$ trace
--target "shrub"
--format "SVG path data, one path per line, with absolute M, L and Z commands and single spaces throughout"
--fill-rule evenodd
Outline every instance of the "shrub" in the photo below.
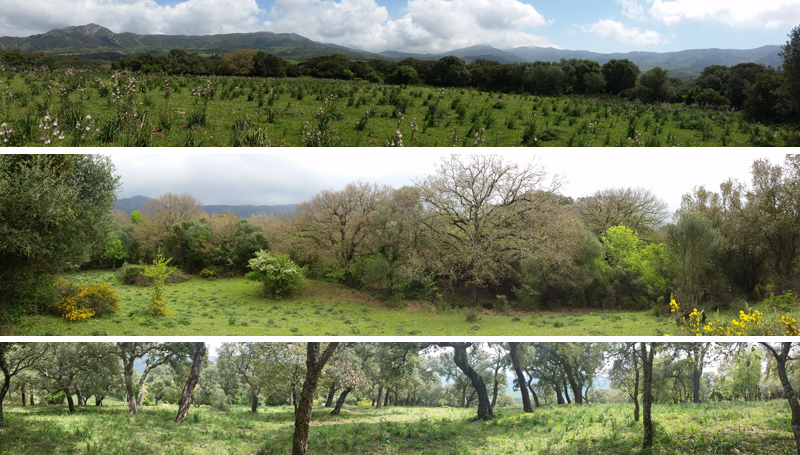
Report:
M 248 262 L 248 267 L 252 269 L 246 276 L 251 280 L 262 282 L 264 285 L 265 292 L 269 295 L 279 296 L 285 293 L 291 292 L 302 286 L 306 272 L 305 268 L 300 267 L 291 260 L 287 254 L 279 254 L 273 255 L 264 250 L 259 250 L 254 258 Z
M 142 273 L 144 276 L 152 278 L 154 282 L 152 299 L 148 305 L 147 309 L 149 313 L 155 316 L 165 316 L 174 315 L 166 306 L 162 296 L 162 289 L 168 276 L 175 272 L 174 268 L 170 269 L 167 265 L 172 258 L 166 259 L 160 252 L 152 265 L 148 265 Z
M 466 322 L 471 323 L 477 322 L 481 320 L 477 309 L 473 307 L 471 307 L 467 309 L 466 314 Z
M 72 322 L 84 320 L 87 320 L 93 316 L 102 316 L 106 314 L 111 314 L 119 312 L 119 296 L 106 284 L 93 283 L 86 285 L 75 286 L 62 280 L 58 284 L 58 288 L 62 295 L 62 302 L 59 306 L 62 317 Z
M 209 268 L 204 268 L 199 274 L 201 277 L 206 278 L 211 278 L 216 276 L 216 273 L 215 275 L 214 271 L 207 269 Z
M 494 309 L 499 312 L 504 313 L 509 312 L 510 308 L 507 296 L 503 295 L 496 295 L 497 302 L 494 306 Z
M 682 331 L 697 336 L 777 336 L 785 334 L 791 336 L 800 335 L 796 319 L 788 316 L 765 318 L 763 313 L 750 307 L 738 312 L 739 316 L 727 323 L 718 319 L 712 322 L 706 322 L 705 312 L 694 309 L 686 315 L 673 298 L 670 303 L 671 312 L 676 313 L 676 322 Z

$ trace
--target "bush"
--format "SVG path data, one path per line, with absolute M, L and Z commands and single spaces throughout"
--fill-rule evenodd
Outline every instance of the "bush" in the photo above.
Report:
M 62 302 L 59 306 L 62 317 L 72 322 L 86 320 L 94 316 L 101 316 L 119 312 L 119 296 L 106 284 L 93 283 L 86 285 L 75 286 L 70 283 L 62 281 L 57 284 L 59 290 L 62 294 Z
M 481 319 L 477 309 L 473 307 L 469 307 L 471 308 L 468 308 L 465 314 L 466 314 L 466 322 L 470 323 L 479 322 Z
M 278 254 L 274 256 L 265 250 L 261 250 L 256 253 L 256 257 L 252 259 L 248 262 L 248 267 L 253 270 L 245 276 L 251 280 L 263 282 L 265 291 L 269 295 L 279 296 L 282 294 L 291 292 L 301 287 L 304 281 L 306 270 L 296 264 L 285 254 Z
M 494 306 L 494 309 L 499 312 L 504 313 L 509 312 L 510 308 L 507 296 L 503 295 L 497 295 L 496 297 L 497 301 Z

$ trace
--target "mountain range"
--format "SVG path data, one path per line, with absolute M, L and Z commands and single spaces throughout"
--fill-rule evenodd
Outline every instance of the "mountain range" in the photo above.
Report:
M 524 46 L 511 49 L 499 49 L 486 45 L 478 45 L 432 54 L 421 54 L 390 50 L 378 54 L 333 44 L 316 42 L 295 33 L 258 32 L 209 35 L 141 35 L 127 32 L 116 33 L 95 23 L 51 30 L 46 33 L 24 37 L 0 37 L 0 50 L 16 49 L 25 52 L 39 52 L 74 55 L 111 60 L 142 53 L 163 54 L 174 48 L 202 55 L 220 55 L 244 48 L 260 50 L 298 63 L 312 57 L 339 53 L 350 59 L 363 61 L 378 58 L 398 61 L 409 57 L 424 60 L 437 60 L 448 55 L 454 55 L 469 63 L 477 59 L 495 60 L 504 63 L 547 61 L 555 62 L 573 58 L 594 60 L 601 64 L 613 59 L 627 59 L 637 64 L 642 71 L 658 66 L 668 70 L 673 77 L 696 77 L 705 67 L 715 64 L 730 66 L 740 63 L 751 62 L 776 67 L 781 66 L 780 45 L 770 45 L 748 50 L 724 49 L 699 49 L 660 53 L 653 52 L 601 53 L 586 51 Z
M 286 205 L 207 205 L 203 207 L 203 211 L 210 215 L 228 213 L 233 213 L 244 220 L 252 215 L 263 213 L 267 215 L 278 214 L 284 212 L 291 212 L 295 209 L 295 204 L 290 204 Z M 131 197 L 118 199 L 114 209 L 121 211 L 129 215 L 135 210 L 141 210 L 144 206 L 151 198 L 144 196 L 139 195 Z

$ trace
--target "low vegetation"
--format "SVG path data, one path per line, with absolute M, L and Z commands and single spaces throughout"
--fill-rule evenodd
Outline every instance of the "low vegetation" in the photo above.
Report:
M 262 284 L 241 278 L 213 279 L 193 278 L 186 282 L 166 285 L 162 291 L 165 304 L 175 315 L 160 318 L 139 310 L 152 300 L 152 288 L 118 283 L 112 271 L 87 271 L 64 274 L 64 279 L 77 285 L 94 282 L 110 282 L 115 293 L 119 295 L 119 313 L 75 323 L 59 317 L 44 314 L 25 316 L 17 326 L 18 335 L 162 335 L 166 333 L 179 336 L 218 335 L 300 336 L 320 335 L 343 336 L 365 335 L 372 336 L 438 336 L 442 335 L 481 336 L 568 336 L 585 335 L 598 336 L 683 334 L 668 311 L 627 311 L 567 309 L 560 311 L 502 311 L 489 309 L 473 310 L 468 305 L 468 296 L 462 293 L 453 304 L 414 300 L 402 301 L 402 308 L 390 308 L 385 302 L 338 284 L 309 280 L 307 286 L 286 298 L 265 298 Z M 727 321 L 736 319 L 738 312 L 734 310 L 710 312 L 711 316 Z M 774 309 L 758 305 L 773 320 L 779 317 Z M 796 308 L 785 314 L 800 316 Z M 481 292 L 481 301 L 489 297 Z
M 632 419 L 630 405 L 616 404 L 589 404 L 579 408 L 550 405 L 541 407 L 531 414 L 523 414 L 519 408 L 498 409 L 494 421 L 475 421 L 473 409 L 390 407 L 379 410 L 363 405 L 345 407 L 339 416 L 331 416 L 326 408 L 315 408 L 309 441 L 310 454 L 516 454 L 520 453 L 573 455 L 589 453 L 605 454 L 636 453 L 641 445 L 641 425 Z M 38 405 L 24 408 L 17 404 L 5 404 L 8 423 L 0 443 L 0 453 L 29 454 L 53 453 L 116 454 L 149 453 L 159 454 L 288 453 L 292 442 L 293 411 L 291 407 L 267 407 L 255 415 L 243 406 L 232 406 L 227 413 L 207 406 L 192 409 L 188 419 L 179 426 L 172 422 L 177 406 L 164 404 L 145 408 L 137 415 L 129 415 L 121 401 L 108 398 L 101 407 L 89 406 L 79 409 L 75 415 L 64 415 L 62 406 Z M 787 424 L 789 415 L 785 401 L 708 403 L 700 405 L 654 405 L 653 417 L 657 424 L 653 454 L 674 455 L 686 453 L 793 454 L 792 436 Z

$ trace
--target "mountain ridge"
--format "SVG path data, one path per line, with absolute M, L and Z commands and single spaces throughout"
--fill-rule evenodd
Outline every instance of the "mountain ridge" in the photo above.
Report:
M 203 211 L 210 215 L 229 213 L 233 213 L 240 218 L 245 219 L 255 214 L 264 213 L 268 215 L 294 211 L 296 204 L 270 205 L 237 205 L 216 204 L 203 206 Z M 118 199 L 114 209 L 124 212 L 128 215 L 135 210 L 141 210 L 144 206 L 151 198 L 141 195 L 137 195 L 127 198 L 122 198 Z
M 581 50 L 570 50 L 547 47 L 522 46 L 510 49 L 501 49 L 482 44 L 436 53 L 415 53 L 393 50 L 374 53 L 330 43 L 317 42 L 296 33 L 278 33 L 266 31 L 209 35 L 141 35 L 129 32 L 116 33 L 100 24 L 90 24 L 54 29 L 42 34 L 25 37 L 0 37 L 0 50 L 14 49 L 26 52 L 40 52 L 90 56 L 101 55 L 121 57 L 143 53 L 162 54 L 174 48 L 205 55 L 219 55 L 246 48 L 264 51 L 291 61 L 302 61 L 313 57 L 338 53 L 352 60 L 386 59 L 396 61 L 411 58 L 422 60 L 436 60 L 452 54 L 469 63 L 480 58 L 505 63 L 544 61 L 554 62 L 573 58 L 594 60 L 602 65 L 612 59 L 629 59 L 644 71 L 659 66 L 670 71 L 673 77 L 696 77 L 705 67 L 716 64 L 730 66 L 740 63 L 752 62 L 778 68 L 782 62 L 779 53 L 781 45 L 769 45 L 751 49 L 693 49 L 671 52 L 634 51 L 621 53 L 603 53 Z

